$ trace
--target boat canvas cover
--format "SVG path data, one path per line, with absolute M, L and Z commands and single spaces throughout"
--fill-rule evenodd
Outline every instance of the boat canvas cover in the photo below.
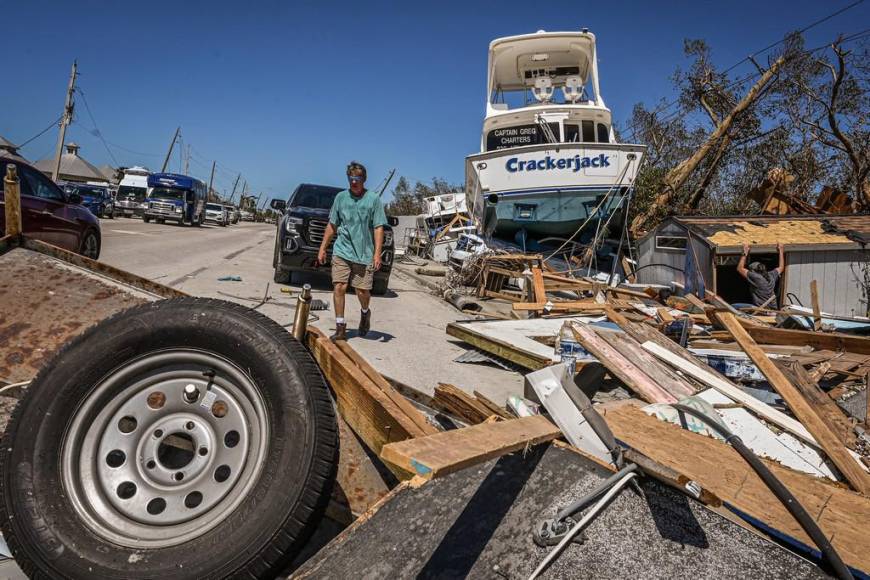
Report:
M 587 32 L 541 32 L 541 33 L 521 35 L 496 39 L 490 45 L 488 90 L 521 90 L 534 84 L 534 71 L 544 70 L 554 77 L 580 76 L 585 84 L 591 70 L 595 41 L 594 35 Z

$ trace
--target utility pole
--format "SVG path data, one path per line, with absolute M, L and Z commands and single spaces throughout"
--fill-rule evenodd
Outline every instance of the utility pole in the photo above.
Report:
M 53 180 L 57 181 L 59 177 L 62 154 L 64 145 L 65 135 L 67 127 L 72 121 L 74 105 L 73 100 L 73 96 L 77 74 L 77 61 L 74 61 L 72 68 L 65 101 L 64 108 L 60 123 L 60 130 L 56 150 L 54 171 L 53 172 Z
M 209 195 L 211 195 L 213 183 L 213 180 L 215 171 L 216 161 L 213 161 L 213 166 L 212 166 L 210 178 L 208 188 Z
M 176 131 L 172 139 L 167 153 L 162 166 L 161 172 L 166 172 L 167 167 L 175 144 L 180 132 L 180 125 L 176 130 Z
M 229 199 L 229 203 L 232 204 L 232 201 L 235 195 L 236 189 L 239 181 L 241 177 L 241 173 L 239 173 L 234 183 L 234 184 L 231 195 Z

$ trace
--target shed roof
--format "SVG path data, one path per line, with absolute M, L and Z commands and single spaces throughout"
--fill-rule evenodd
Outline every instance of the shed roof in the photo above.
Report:
M 809 249 L 814 246 L 826 249 L 833 247 L 854 248 L 870 239 L 870 215 L 827 216 L 816 215 L 812 216 L 734 216 L 712 217 L 680 216 L 671 218 L 649 233 L 654 233 L 667 223 L 674 222 L 684 227 L 721 253 L 733 253 L 741 250 L 743 242 L 755 246 L 775 246 L 779 243 L 793 247 L 798 246 Z

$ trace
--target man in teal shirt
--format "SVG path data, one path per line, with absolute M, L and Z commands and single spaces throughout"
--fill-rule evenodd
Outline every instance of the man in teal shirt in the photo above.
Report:
M 385 226 L 388 222 L 379 196 L 376 192 L 365 189 L 366 169 L 362 164 L 354 161 L 347 166 L 348 189 L 337 194 L 331 208 L 329 219 L 318 254 L 318 262 L 325 265 L 330 241 L 336 236 L 332 254 L 332 280 L 334 288 L 334 301 L 336 328 L 332 340 L 346 340 L 345 297 L 349 285 L 354 286 L 361 308 L 359 335 L 364 337 L 369 331 L 371 318 L 370 301 L 374 272 L 380 269 Z

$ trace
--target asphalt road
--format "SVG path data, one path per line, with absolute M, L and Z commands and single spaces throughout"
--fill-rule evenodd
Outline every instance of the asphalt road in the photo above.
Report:
M 194 295 L 225 299 L 252 306 L 270 298 L 259 310 L 284 325 L 292 323 L 294 296 L 304 282 L 311 283 L 316 297 L 329 303 L 329 311 L 314 313 L 321 318 L 315 324 L 329 333 L 334 330 L 331 290 L 328 274 L 309 276 L 289 286 L 275 284 L 272 279 L 272 259 L 275 237 L 275 225 L 244 222 L 227 227 L 209 226 L 194 228 L 143 222 L 137 219 L 102 220 L 103 246 L 100 260 Z M 347 311 L 350 344 L 383 374 L 430 394 L 439 382 L 450 383 L 468 391 L 477 390 L 503 405 L 509 394 L 523 394 L 522 375 L 487 365 L 457 363 L 452 360 L 466 350 L 444 331 L 448 323 L 466 317 L 400 270 L 394 269 L 388 296 L 372 298 L 372 332 L 365 338 L 354 335 L 360 312 L 355 297 L 348 296 Z M 222 276 L 241 276 L 241 282 L 218 282 Z

